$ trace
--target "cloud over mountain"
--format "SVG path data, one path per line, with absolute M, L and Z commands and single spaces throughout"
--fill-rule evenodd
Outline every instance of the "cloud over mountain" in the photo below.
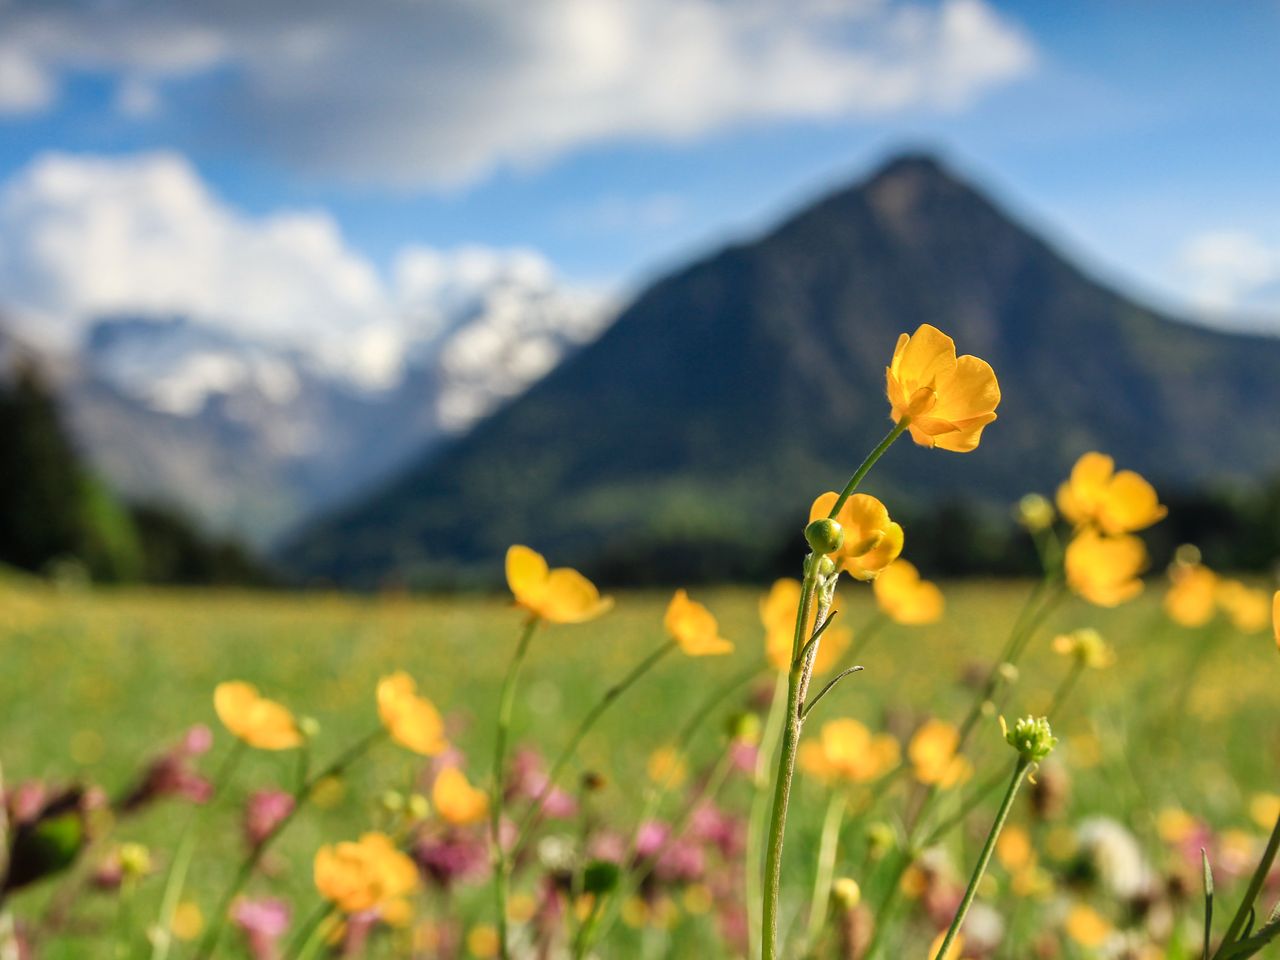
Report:
M 268 4 L 155 4 L 132 0 L 108 5 L 18 0 L 0 8 L 0 77 L 11 77 L 14 94 L 0 100 L 0 112 L 36 111 L 56 102 L 60 83 L 72 72 L 104 73 L 122 86 L 116 102 L 127 112 L 146 117 L 164 97 L 194 96 L 187 81 L 198 81 L 200 102 L 221 118 L 221 137 L 296 165 L 363 179 L 441 185 L 472 181 L 497 168 L 541 163 L 584 145 L 631 139 L 683 140 L 767 120 L 872 115 L 918 108 L 948 110 L 964 106 L 986 91 L 1024 75 L 1035 65 L 1036 51 L 1025 33 L 982 0 L 943 0 L 933 3 L 874 0 L 548 0 L 532 4 L 496 0 L 446 0 L 409 4 L 391 0 L 277 0 Z

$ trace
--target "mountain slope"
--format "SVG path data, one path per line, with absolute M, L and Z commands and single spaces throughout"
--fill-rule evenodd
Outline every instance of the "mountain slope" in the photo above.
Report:
M 593 565 L 627 554 L 702 550 L 723 558 L 726 574 L 752 567 L 747 558 L 783 526 L 798 523 L 811 496 L 841 483 L 888 426 L 883 374 L 897 335 L 927 321 L 953 334 L 961 350 L 989 359 L 1000 377 L 1005 400 L 978 453 L 957 455 L 898 445 L 878 468 L 868 486 L 896 508 L 945 495 L 1007 501 L 1030 489 L 1048 489 L 1083 449 L 1099 447 L 1163 482 L 1180 484 L 1256 474 L 1280 465 L 1280 340 L 1229 335 L 1186 325 L 1141 307 L 1090 279 L 967 184 L 927 157 L 901 157 L 861 183 L 814 204 L 755 243 L 730 247 L 657 283 L 637 299 L 601 338 L 462 439 L 422 461 L 392 485 L 303 532 L 289 543 L 283 556 L 300 574 L 368 584 L 390 576 L 427 581 L 463 569 L 495 571 L 506 544 L 525 541 L 550 552 L 557 561 Z

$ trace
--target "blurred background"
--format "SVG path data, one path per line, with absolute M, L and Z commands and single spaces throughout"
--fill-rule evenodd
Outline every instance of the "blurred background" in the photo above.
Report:
M 1005 398 L 979 452 L 962 456 L 895 448 L 869 485 L 908 526 L 906 554 L 932 576 L 1018 574 L 1034 567 L 1030 546 L 1015 535 L 1008 505 L 1028 490 L 1051 491 L 1080 452 L 1100 448 L 1153 479 L 1172 511 L 1151 540 L 1157 564 L 1187 540 L 1215 567 L 1263 571 L 1280 552 L 1280 64 L 1280 4 L 826 0 L 392 0 L 177 4 L 8 0 L 0 19 L 0 563 L 94 580 L 451 587 L 496 582 L 505 546 L 523 541 L 612 585 L 762 579 L 794 570 L 804 512 L 814 494 L 840 485 L 888 425 L 882 375 L 898 333 L 932 322 L 996 368 Z

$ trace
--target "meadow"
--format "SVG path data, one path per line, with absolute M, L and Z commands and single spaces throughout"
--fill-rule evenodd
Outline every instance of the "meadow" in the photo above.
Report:
M 1072 662 L 1050 649 L 1057 632 L 1095 626 L 1116 651 L 1114 666 L 1085 672 L 1052 716 L 1059 747 L 1016 806 L 977 903 L 995 908 L 1012 932 L 999 949 L 965 956 L 1199 957 L 1199 855 L 1187 858 L 1186 843 L 1208 848 L 1225 904 L 1263 849 L 1280 785 L 1280 736 L 1275 725 L 1276 649 L 1269 632 L 1241 633 L 1224 615 L 1197 629 L 1177 625 L 1162 610 L 1163 581 L 1154 579 L 1141 598 L 1112 610 L 1071 598 L 1050 613 L 996 704 L 1010 718 L 1047 711 Z M 310 752 L 321 765 L 379 724 L 373 693 L 379 677 L 405 669 L 440 710 L 471 782 L 486 787 L 500 686 L 523 620 L 507 596 L 411 597 L 57 587 L 15 576 L 0 581 L 0 761 L 7 784 L 89 782 L 119 797 L 149 761 L 198 723 L 214 731 L 213 747 L 195 762 L 208 774 L 234 748 L 215 717 L 211 692 L 222 680 L 245 680 L 318 725 Z M 21 925 L 59 924 L 63 935 L 41 948 L 40 957 L 110 956 L 104 937 L 122 931 L 134 957 L 152 952 L 176 836 L 197 809 L 196 841 L 175 919 L 177 957 L 207 921 L 239 861 L 244 801 L 252 790 L 295 783 L 298 753 L 251 751 L 207 810 L 170 798 L 104 829 L 72 870 L 15 893 L 7 904 Z M 543 862 L 598 821 L 629 834 L 653 796 L 656 752 L 669 745 L 710 694 L 760 661 L 765 639 L 758 609 L 763 590 L 729 587 L 696 591 L 735 648 L 729 657 L 667 658 L 620 700 L 585 738 L 562 783 L 572 794 L 585 773 L 596 774 L 577 814 L 545 829 L 532 865 L 514 878 L 511 912 L 526 919 L 537 909 Z M 1031 585 L 1022 582 L 944 583 L 945 617 L 922 628 L 881 622 L 860 661 L 864 668 L 817 705 L 812 727 L 845 716 L 906 739 L 928 717 L 958 721 L 973 700 L 972 677 L 995 663 Z M 512 742 L 553 755 L 602 692 L 664 640 L 663 616 L 670 594 L 623 592 L 610 612 L 586 624 L 546 629 L 535 635 L 513 713 Z M 285 832 L 243 892 L 290 902 L 296 924 L 320 902 L 311 879 L 316 848 L 394 822 L 413 793 L 429 794 L 429 761 L 384 742 L 327 787 Z M 722 903 L 740 890 L 741 850 L 639 892 L 598 948 L 598 956 L 735 956 L 735 914 Z M 858 882 L 859 900 L 837 898 L 808 947 L 817 956 L 841 956 L 841 909 L 881 902 L 895 872 L 890 851 L 912 786 L 902 780 L 886 788 L 851 785 L 831 874 Z M 375 955 L 406 955 L 412 942 L 424 955 L 492 956 L 495 948 L 489 887 L 481 872 L 421 892 L 412 925 L 374 942 Z M 998 795 L 983 793 L 927 872 L 913 868 L 900 879 L 903 922 L 890 938 L 887 956 L 921 956 L 938 928 L 936 897 L 950 906 L 988 828 Z M 687 748 L 688 779 L 653 808 L 656 816 L 678 827 L 689 798 L 732 748 L 728 732 L 759 729 L 744 718 L 765 716 L 776 675 L 762 664 L 757 675 L 712 707 Z M 830 788 L 801 771 L 792 801 L 781 911 L 785 938 L 803 941 Z M 941 797 L 940 817 L 962 810 L 991 770 L 1003 770 L 1011 758 L 993 711 L 979 722 L 970 751 L 978 774 Z M 1103 818 L 1131 837 L 1141 865 L 1105 863 L 1132 853 L 1123 841 L 1092 870 L 1082 867 L 1081 838 Z M 719 808 L 745 819 L 754 795 L 749 775 L 733 766 L 712 785 Z M 144 844 L 151 863 L 126 885 L 91 877 L 127 843 Z M 1106 870 L 1153 870 L 1161 903 L 1118 897 Z M 844 588 L 839 619 L 858 636 L 879 618 L 870 591 Z M 231 931 L 222 956 L 263 956 L 240 931 Z M 1112 952 L 1126 931 L 1138 930 L 1132 953 Z M 1034 838 L 1039 855 L 1018 849 L 1018 837 Z

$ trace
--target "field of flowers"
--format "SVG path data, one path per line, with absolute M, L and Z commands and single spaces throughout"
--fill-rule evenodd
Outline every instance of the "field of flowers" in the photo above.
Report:
M 1166 513 L 1151 485 L 1102 454 L 1086 454 L 1053 499 L 1031 495 L 1017 509 L 1046 570 L 1039 583 L 930 584 L 903 557 L 904 534 L 882 503 L 854 488 L 900 435 L 953 452 L 974 451 L 999 399 L 993 373 L 929 327 L 900 342 L 887 376 L 895 427 L 843 489 L 815 499 L 802 575 L 760 591 L 732 588 L 602 597 L 591 582 L 518 545 L 506 554 L 507 599 L 90 590 L 0 579 L 0 768 L 3 772 L 0 957 L 575 957 L 1104 958 L 1225 960 L 1259 955 L 1279 935 L 1280 733 L 1274 723 L 1280 595 L 1205 569 L 1189 546 L 1165 575 L 1138 580 L 1148 561 L 1139 534 Z

